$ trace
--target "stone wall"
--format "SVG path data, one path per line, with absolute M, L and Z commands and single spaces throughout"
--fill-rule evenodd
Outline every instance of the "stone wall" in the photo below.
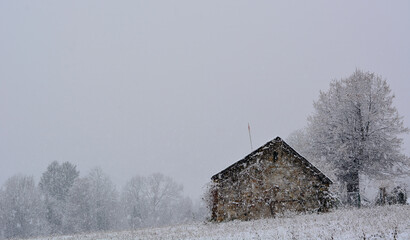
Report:
M 294 211 L 298 212 L 309 211 L 327 211 L 329 207 L 329 199 L 328 192 L 329 182 L 325 182 L 303 161 L 291 151 L 287 150 L 276 144 L 277 145 L 259 149 L 256 151 L 245 161 L 241 162 L 218 178 L 215 178 L 216 187 L 213 191 L 213 220 L 217 222 L 237 219 L 244 220 L 255 219 L 278 216 L 287 211 Z

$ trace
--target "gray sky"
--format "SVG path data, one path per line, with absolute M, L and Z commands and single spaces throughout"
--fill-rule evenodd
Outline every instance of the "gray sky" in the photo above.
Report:
M 327 90 L 330 80 L 349 76 L 357 68 L 378 73 L 386 78 L 396 96 L 395 103 L 406 124 L 410 127 L 410 1 L 404 1 L 215 1 L 50 1 L 12 1 L 0 0 L 0 185 L 16 173 L 31 174 L 38 179 L 51 161 L 69 161 L 76 164 L 83 175 L 96 166 L 100 166 L 120 186 L 136 174 L 145 175 L 155 172 L 161 172 L 184 184 L 186 193 L 193 197 L 199 196 L 205 183 L 216 173 L 250 153 L 247 123 L 251 123 L 253 142 L 255 148 L 278 136 L 285 138 L 293 131 L 306 126 L 306 118 L 313 110 L 312 104 L 321 90 Z M 405 154 L 410 155 L 410 137 L 405 136 Z

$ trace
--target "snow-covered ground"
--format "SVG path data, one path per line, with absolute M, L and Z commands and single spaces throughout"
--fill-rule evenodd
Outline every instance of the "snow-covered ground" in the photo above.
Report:
M 159 228 L 144 229 L 133 231 L 88 234 L 84 235 L 41 238 L 37 240 L 53 239 L 58 240 L 75 240 L 79 239 L 83 240 L 110 239 L 138 240 L 163 239 L 195 239 L 199 240 L 212 239 L 375 239 L 399 239 L 406 240 L 410 239 L 410 206 L 397 206 L 391 206 L 355 209 L 341 209 L 325 214 L 311 214 L 290 216 L 273 219 L 265 219 L 245 222 L 237 221 L 222 223 L 199 223 Z

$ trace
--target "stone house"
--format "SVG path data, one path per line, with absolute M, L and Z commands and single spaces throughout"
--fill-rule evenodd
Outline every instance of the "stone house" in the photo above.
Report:
M 212 220 L 220 222 L 237 219 L 246 220 L 273 217 L 280 215 L 287 211 L 306 212 L 304 211 L 319 212 L 327 212 L 331 206 L 332 199 L 328 190 L 332 181 L 280 138 L 278 137 L 251 153 L 243 159 L 235 163 L 224 170 L 212 176 L 213 185 L 210 193 L 212 213 Z

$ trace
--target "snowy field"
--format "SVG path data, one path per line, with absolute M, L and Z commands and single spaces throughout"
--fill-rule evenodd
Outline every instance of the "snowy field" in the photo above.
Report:
M 236 221 L 224 223 L 200 223 L 159 228 L 143 229 L 134 231 L 103 233 L 96 233 L 83 235 L 41 238 L 37 240 L 53 239 L 58 240 L 124 239 L 124 240 L 177 239 L 195 239 L 199 240 L 212 239 L 375 239 L 399 239 L 406 240 L 410 239 L 410 205 L 404 206 L 390 206 L 370 208 L 365 208 L 357 210 L 337 210 L 330 213 L 322 214 L 312 214 L 291 216 L 274 219 L 267 219 L 244 222 Z

